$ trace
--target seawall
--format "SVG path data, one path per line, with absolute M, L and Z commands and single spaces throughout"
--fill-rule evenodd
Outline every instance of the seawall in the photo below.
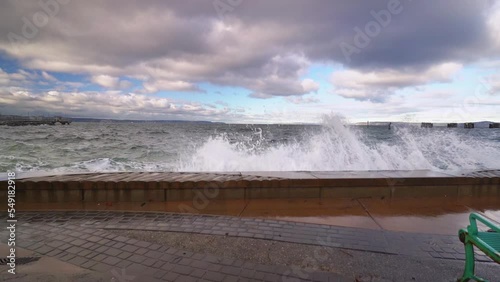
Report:
M 211 173 L 167 172 L 128 172 L 106 173 L 89 173 L 37 176 L 24 176 L 16 180 L 16 202 L 27 203 L 113 202 L 162 202 L 189 201 L 201 197 L 224 200 L 235 199 L 256 199 L 331 198 L 407 198 L 430 197 L 500 197 L 500 170 L 482 171 L 440 172 L 430 171 L 375 171 L 329 172 L 325 171 L 309 172 L 229 172 Z M 7 181 L 3 178 L 0 182 L 0 201 L 7 204 Z

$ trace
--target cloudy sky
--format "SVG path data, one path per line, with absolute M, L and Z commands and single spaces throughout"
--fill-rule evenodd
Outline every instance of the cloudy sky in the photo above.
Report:
M 429 121 L 438 122 L 457 121 L 500 120 L 500 2 L 491 1 L 451 0 L 422 1 L 412 0 L 351 1 L 245 0 L 100 1 L 46 0 L 21 1 L 8 0 L 0 2 L 0 114 L 61 114 L 65 116 L 126 119 L 177 119 L 234 122 L 317 122 L 322 114 L 340 113 L 353 122 L 366 121 Z

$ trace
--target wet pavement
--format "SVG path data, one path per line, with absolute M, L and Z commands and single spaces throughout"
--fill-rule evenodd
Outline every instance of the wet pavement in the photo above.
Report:
M 447 198 L 434 197 L 426 198 L 375 199 L 371 198 L 349 199 L 264 199 L 240 200 L 210 200 L 202 208 L 192 201 L 170 202 L 130 202 L 126 203 L 104 202 L 56 203 L 19 203 L 18 207 L 22 210 L 84 210 L 93 211 L 97 210 L 114 211 L 155 211 L 179 213 L 184 212 L 199 214 L 226 215 L 245 217 L 277 219 L 298 222 L 311 223 L 382 230 L 456 235 L 458 230 L 468 225 L 468 215 L 472 212 L 481 212 L 500 222 L 500 199 L 496 197 L 473 197 Z
M 18 246 L 42 256 L 52 257 L 80 268 L 106 274 L 110 277 L 123 270 L 129 275 L 140 276 L 142 281 L 195 281 L 200 279 L 207 281 L 246 281 L 287 281 L 291 279 L 295 281 L 351 281 L 338 274 L 311 270 L 305 278 L 295 274 L 292 268 L 283 266 L 265 265 L 186 251 L 130 238 L 116 234 L 116 230 L 136 230 L 191 233 L 219 236 L 238 237 L 338 248 L 427 259 L 441 259 L 462 261 L 465 257 L 463 247 L 457 236 L 367 229 L 265 219 L 149 212 L 132 212 L 98 211 L 92 212 L 78 211 L 74 212 L 18 212 L 17 242 Z M 490 262 L 488 258 L 478 253 L 477 258 L 480 261 Z M 0 236 L 6 239 L 7 233 L 2 230 Z M 5 223 L 5 217 L 1 219 Z

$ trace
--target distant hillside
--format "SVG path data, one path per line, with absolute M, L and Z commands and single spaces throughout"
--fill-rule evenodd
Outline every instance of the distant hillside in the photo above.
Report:
M 70 119 L 74 122 L 113 122 L 134 123 L 204 123 L 219 124 L 223 124 L 223 122 L 201 121 L 178 120 L 128 120 L 108 119 L 86 118 L 72 118 Z

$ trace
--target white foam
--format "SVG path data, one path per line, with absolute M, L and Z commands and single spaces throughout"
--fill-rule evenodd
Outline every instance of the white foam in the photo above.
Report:
M 295 171 L 299 170 L 318 171 L 375 170 L 415 170 L 419 169 L 446 170 L 500 168 L 500 143 L 476 138 L 464 134 L 458 134 L 452 130 L 428 130 L 410 127 L 406 128 L 394 128 L 393 139 L 385 141 L 377 141 L 359 130 L 346 126 L 341 118 L 337 116 L 326 116 L 323 122 L 322 130 L 308 137 L 304 141 L 278 145 L 268 148 L 250 148 L 241 143 L 231 143 L 225 135 L 211 137 L 193 153 L 182 157 L 176 170 L 181 171 Z

